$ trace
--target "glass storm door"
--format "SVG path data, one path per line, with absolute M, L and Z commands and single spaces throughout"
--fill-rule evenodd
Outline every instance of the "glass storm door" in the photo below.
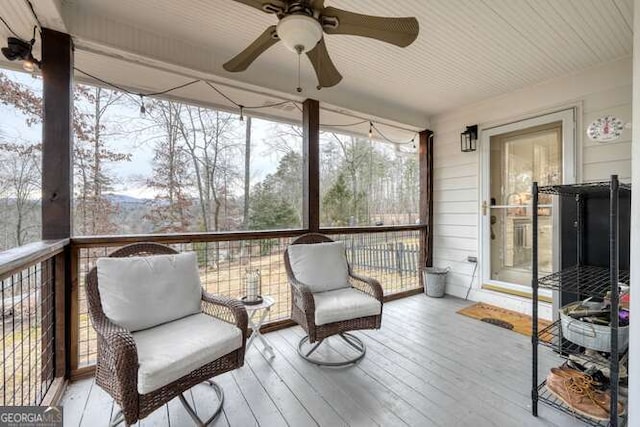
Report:
M 488 232 L 485 238 L 489 240 L 490 259 L 489 274 L 485 274 L 485 279 L 492 281 L 525 286 L 531 285 L 532 230 L 531 193 L 532 182 L 536 181 L 541 185 L 563 184 L 563 125 L 562 120 L 533 127 L 490 136 L 489 172 L 489 197 L 485 204 L 484 209 L 488 217 Z M 553 209 L 550 196 L 540 195 L 539 224 L 539 267 L 541 276 L 552 271 L 554 262 Z

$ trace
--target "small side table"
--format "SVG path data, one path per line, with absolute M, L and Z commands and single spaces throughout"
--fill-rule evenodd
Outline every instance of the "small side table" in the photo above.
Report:
M 272 347 L 260 332 L 260 327 L 262 326 L 275 302 L 274 298 L 267 296 L 263 296 L 263 302 L 255 305 L 245 305 L 248 315 L 248 323 L 252 330 L 251 335 L 247 341 L 246 348 L 247 352 L 257 337 L 264 346 L 264 350 L 272 356 L 270 357 L 276 357 Z M 263 311 L 257 322 L 253 319 L 259 311 Z

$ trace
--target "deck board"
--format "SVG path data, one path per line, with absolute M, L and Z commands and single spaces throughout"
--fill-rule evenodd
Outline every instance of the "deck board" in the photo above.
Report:
M 456 298 L 433 299 L 420 295 L 386 303 L 381 330 L 357 332 L 367 345 L 367 356 L 356 366 L 340 369 L 316 367 L 301 359 L 297 353 L 296 345 L 304 331 L 297 327 L 266 334 L 277 355 L 273 359 L 253 348 L 249 351 L 243 368 L 216 378 L 225 391 L 224 411 L 212 425 L 219 426 L 360 426 L 383 425 L 498 427 L 523 426 L 576 427 L 582 425 L 569 416 L 540 405 L 540 418 L 530 416 L 530 338 L 455 313 L 470 303 Z M 88 379 L 72 383 L 63 398 L 65 426 L 106 426 L 118 408 L 104 391 Z M 194 425 L 178 400 L 174 400 L 140 422 L 138 426 L 179 427 Z M 206 418 L 213 407 L 205 387 L 197 386 L 187 395 L 199 414 Z M 551 367 L 561 362 L 549 349 L 540 348 L 540 377 Z M 324 350 L 329 357 L 347 353 L 347 348 L 335 340 Z

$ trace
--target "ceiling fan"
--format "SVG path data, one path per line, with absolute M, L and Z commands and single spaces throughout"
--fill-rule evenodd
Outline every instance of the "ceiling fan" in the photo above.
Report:
M 276 15 L 280 22 L 269 27 L 252 43 L 247 48 L 223 65 L 224 69 L 230 72 L 245 71 L 254 60 L 272 46 L 281 41 L 290 50 L 300 55 L 306 54 L 314 68 L 318 81 L 318 89 L 336 85 L 342 80 L 342 76 L 335 67 L 328 53 L 322 33 L 363 36 L 403 47 L 410 45 L 418 37 L 419 25 L 415 17 L 381 17 L 359 14 L 331 7 L 324 7 L 324 0 L 233 0 L 264 12 Z

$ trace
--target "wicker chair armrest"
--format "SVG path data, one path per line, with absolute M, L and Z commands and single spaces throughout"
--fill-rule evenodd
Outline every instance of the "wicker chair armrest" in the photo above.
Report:
M 294 278 L 290 278 L 290 282 L 293 293 L 293 303 L 304 312 L 310 315 L 314 315 L 315 311 L 315 302 L 313 296 L 313 294 L 308 287 Z
M 130 331 L 110 321 L 107 317 L 101 313 L 92 317 L 92 322 L 95 330 L 98 336 L 99 346 L 99 357 L 103 372 L 108 372 L 111 376 L 112 386 L 120 396 L 128 396 L 129 399 L 137 399 L 138 357 L 136 343 Z
M 247 339 L 248 318 L 247 311 L 242 302 L 236 299 L 218 295 L 214 295 L 203 291 L 201 304 L 203 313 L 215 317 L 228 323 L 234 324 L 243 332 L 243 341 Z
M 121 339 L 131 343 L 134 351 L 136 349 L 132 334 L 125 328 L 114 323 L 101 312 L 92 312 L 91 315 L 92 324 L 98 336 L 105 340 L 106 344 L 122 345 L 118 343 Z M 137 351 L 136 356 L 137 358 Z
M 378 280 L 368 277 L 359 275 L 351 271 L 350 270 L 349 275 L 352 280 L 352 286 L 357 289 L 361 291 L 366 293 L 375 298 L 382 303 L 383 301 L 383 290 Z
M 104 344 L 101 349 L 106 357 L 105 359 L 113 362 L 108 364 L 114 369 L 113 372 L 120 378 L 120 370 L 129 370 L 134 373 L 137 373 L 138 367 L 138 361 L 137 348 L 135 342 L 131 333 L 125 330 L 111 331 L 108 334 L 100 336 Z M 137 383 L 137 376 L 133 376 L 134 383 Z M 123 378 L 129 379 L 129 375 L 122 375 Z

